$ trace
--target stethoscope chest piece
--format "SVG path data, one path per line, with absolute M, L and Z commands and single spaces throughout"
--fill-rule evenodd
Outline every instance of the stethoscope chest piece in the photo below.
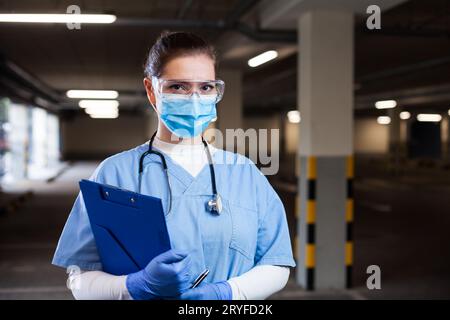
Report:
M 218 214 L 218 215 L 222 212 L 223 206 L 221 198 L 219 194 L 215 194 L 207 203 L 208 211 L 210 211 L 212 213 Z

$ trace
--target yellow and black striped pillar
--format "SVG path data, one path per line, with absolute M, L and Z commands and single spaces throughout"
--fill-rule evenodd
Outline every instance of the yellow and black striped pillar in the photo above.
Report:
M 307 290 L 313 290 L 317 288 L 343 288 L 351 286 L 351 275 L 353 260 L 353 243 L 352 234 L 353 212 L 353 157 L 336 156 L 330 157 L 306 156 L 300 158 L 300 176 L 299 191 L 296 208 L 297 212 L 297 232 L 295 249 L 297 262 L 297 275 L 298 283 Z
M 354 90 L 353 86 L 354 62 L 354 15 L 351 11 L 305 10 L 298 18 L 299 55 L 298 84 L 298 106 L 300 114 L 298 160 L 299 164 L 297 238 L 296 252 L 297 262 L 297 281 L 300 286 L 307 289 L 342 289 L 351 284 L 351 272 L 353 260 L 352 224 L 353 218 L 352 182 L 353 172 L 353 140 Z M 328 28 L 322 22 L 327 21 L 329 25 L 339 25 L 339 28 Z
M 349 156 L 347 159 L 346 178 L 347 176 L 347 190 L 346 209 L 346 213 L 345 217 L 346 221 L 346 236 L 345 253 L 346 275 L 346 287 L 351 289 L 352 285 L 352 277 L 353 255 L 353 229 L 354 209 L 353 190 L 354 168 L 354 160 L 353 156 Z
M 307 188 L 306 209 L 306 248 L 305 253 L 306 275 L 307 279 L 306 285 L 307 289 L 314 289 L 314 279 L 315 257 L 315 213 L 316 203 L 315 205 L 316 197 L 316 157 L 309 157 L 307 167 L 307 182 L 308 190 Z

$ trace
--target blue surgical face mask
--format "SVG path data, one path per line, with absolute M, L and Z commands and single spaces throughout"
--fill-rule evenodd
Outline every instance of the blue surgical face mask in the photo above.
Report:
M 160 118 L 168 129 L 177 136 L 184 138 L 191 138 L 200 134 L 208 127 L 209 123 L 217 117 L 216 110 L 216 97 L 200 96 L 195 93 L 190 96 L 186 96 L 178 94 L 162 94 L 157 102 L 157 109 L 160 115 Z

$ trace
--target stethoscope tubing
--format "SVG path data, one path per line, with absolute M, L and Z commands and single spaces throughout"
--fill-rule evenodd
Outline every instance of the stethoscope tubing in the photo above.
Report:
M 158 151 L 153 149 L 153 142 L 157 132 L 156 130 L 149 141 L 148 145 L 148 149 L 141 155 L 139 160 L 138 177 L 138 189 L 141 194 L 141 186 L 142 178 L 144 167 L 143 163 L 146 156 L 150 154 L 154 154 L 158 156 L 161 160 L 163 170 L 165 173 L 168 184 L 169 196 L 170 199 L 169 204 L 168 213 L 170 213 L 172 206 L 172 192 L 168 172 L 168 168 L 167 163 L 165 157 L 162 153 Z M 219 196 L 217 190 L 215 173 L 213 160 L 210 152 L 209 147 L 203 136 L 201 138 L 207 155 L 210 172 L 211 183 L 212 189 L 213 199 L 217 199 Z

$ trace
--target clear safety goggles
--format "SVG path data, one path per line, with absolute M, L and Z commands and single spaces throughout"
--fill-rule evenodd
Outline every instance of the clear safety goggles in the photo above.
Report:
M 218 103 L 222 98 L 224 93 L 225 87 L 225 83 L 221 80 L 184 80 L 164 79 L 152 77 L 152 83 L 156 94 L 160 96 L 163 94 L 177 94 L 185 96 L 192 96 L 195 92 L 201 97 L 215 98 L 215 103 Z

